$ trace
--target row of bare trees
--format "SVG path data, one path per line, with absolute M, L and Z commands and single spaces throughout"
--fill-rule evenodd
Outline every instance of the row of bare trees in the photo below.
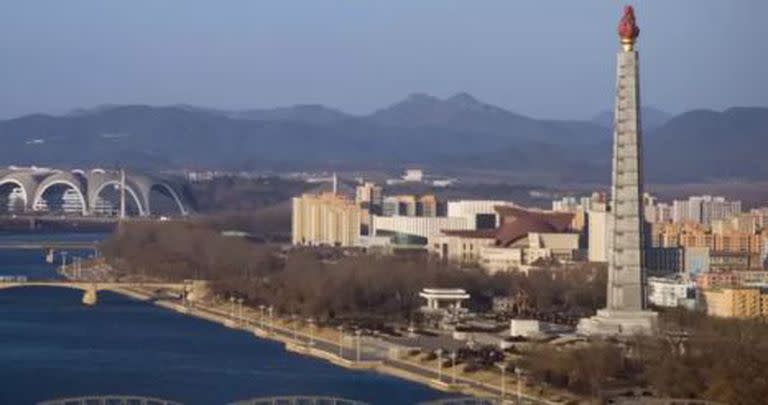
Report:
M 655 394 L 672 398 L 701 399 L 736 405 L 755 405 L 768 403 L 768 324 L 757 320 L 718 319 L 685 310 L 674 310 L 661 313 L 661 332 L 655 336 L 639 337 L 621 345 L 603 342 L 592 342 L 586 345 L 568 349 L 540 346 L 523 357 L 521 366 L 528 370 L 531 377 L 539 381 L 585 394 L 596 396 L 608 388 L 623 386 L 650 387 Z
M 424 255 L 388 256 L 367 255 L 360 253 L 341 254 L 316 250 L 293 250 L 284 252 L 274 245 L 252 243 L 242 238 L 226 237 L 205 224 L 185 223 L 128 223 L 104 243 L 102 251 L 117 269 L 127 275 L 138 277 L 177 280 L 194 278 L 211 280 L 216 291 L 223 295 L 237 295 L 255 304 L 270 304 L 282 311 L 325 319 L 336 317 L 372 317 L 394 319 L 408 318 L 421 304 L 418 293 L 423 287 L 450 287 L 466 289 L 473 297 L 472 305 L 479 310 L 489 310 L 492 297 L 524 293 L 530 310 L 540 312 L 564 311 L 575 308 L 590 311 L 604 304 L 604 270 L 599 268 L 584 267 L 563 271 L 537 270 L 528 275 L 517 273 L 499 273 L 491 275 L 477 268 L 461 268 Z

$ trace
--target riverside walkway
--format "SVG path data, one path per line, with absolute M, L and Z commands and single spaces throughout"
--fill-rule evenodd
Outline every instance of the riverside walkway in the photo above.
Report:
M 515 390 L 517 380 L 508 376 L 502 387 L 500 375 L 498 384 L 478 381 L 466 375 L 462 375 L 404 359 L 399 354 L 395 347 L 375 338 L 355 333 L 338 333 L 336 340 L 318 333 L 313 325 L 299 326 L 299 319 L 288 320 L 267 316 L 265 310 L 259 311 L 233 304 L 209 305 L 203 306 L 187 302 L 184 313 L 220 322 L 231 328 L 245 330 L 259 337 L 279 341 L 285 344 L 286 350 L 324 359 L 342 367 L 357 369 L 377 371 L 405 379 L 422 383 L 443 391 L 470 394 L 480 401 L 464 403 L 478 403 L 554 405 L 564 403 L 559 400 L 552 400 Z M 504 400 L 500 400 L 503 392 Z
M 0 280 L 0 290 L 5 289 L 27 287 L 56 287 L 76 289 L 85 291 L 91 289 L 116 291 L 125 288 L 141 288 L 156 289 L 179 290 L 184 290 L 187 286 L 186 284 L 176 283 L 146 283 L 124 282 L 100 282 L 78 281 L 69 281 L 65 280 L 57 281 L 6 281 Z
M 150 301 L 159 306 L 251 333 L 258 337 L 282 342 L 288 351 L 323 359 L 339 366 L 351 369 L 376 371 L 411 381 L 418 382 L 443 391 L 473 396 L 478 402 L 461 402 L 488 404 L 540 404 L 555 405 L 563 402 L 540 397 L 526 392 L 515 392 L 513 388 L 518 381 L 507 376 L 502 387 L 500 375 L 497 383 L 476 380 L 469 375 L 408 359 L 402 354 L 410 348 L 393 345 L 375 337 L 363 336 L 358 330 L 353 333 L 324 328 L 316 328 L 312 322 L 308 325 L 298 318 L 286 319 L 268 315 L 264 309 L 250 308 L 230 302 L 196 302 L 185 299 L 192 291 L 192 285 L 184 283 L 95 282 L 83 281 L 0 281 L 0 289 L 31 287 L 50 287 L 71 288 L 85 291 L 83 302 L 89 305 L 96 304 L 95 291 L 108 290 L 141 300 Z M 172 298 L 165 294 L 157 294 L 157 290 L 171 290 L 183 292 Z
M 392 344 L 375 337 L 365 336 L 359 331 L 344 331 L 318 327 L 312 322 L 306 322 L 299 318 L 282 318 L 264 308 L 251 308 L 234 301 L 190 301 L 195 294 L 193 283 L 105 282 L 74 280 L 47 280 L 35 281 L 0 279 L 0 290 L 12 288 L 33 287 L 56 287 L 84 290 L 83 304 L 92 305 L 96 304 L 96 291 L 108 290 L 140 300 L 151 301 L 156 305 L 254 334 L 258 337 L 282 342 L 288 351 L 323 359 L 344 368 L 376 371 L 404 379 L 421 383 L 442 391 L 467 394 L 484 401 L 475 403 L 502 403 L 499 397 L 504 396 L 503 404 L 561 404 L 562 400 L 552 400 L 526 392 L 514 390 L 519 381 L 511 377 L 502 378 L 501 374 L 496 381 L 479 381 L 475 375 L 459 372 L 453 367 L 440 367 L 410 358 L 406 353 L 413 348 Z M 175 294 L 157 293 L 170 290 Z
M 51 249 L 56 250 L 97 250 L 98 246 L 98 242 L 78 241 L 57 241 L 53 240 L 49 241 L 39 241 L 35 240 L 23 241 L 4 240 L 0 242 L 0 250 L 47 250 Z

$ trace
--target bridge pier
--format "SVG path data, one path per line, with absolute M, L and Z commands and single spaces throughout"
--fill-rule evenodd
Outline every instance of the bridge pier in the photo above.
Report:
M 86 288 L 82 299 L 82 303 L 85 305 L 91 306 L 96 304 L 97 302 L 97 290 L 96 286 L 93 284 Z

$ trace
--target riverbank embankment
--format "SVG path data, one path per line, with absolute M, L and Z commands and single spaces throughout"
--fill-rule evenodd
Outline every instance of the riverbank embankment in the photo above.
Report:
M 354 370 L 371 370 L 406 380 L 419 383 L 444 392 L 480 397 L 498 398 L 502 393 L 502 387 L 521 387 L 515 377 L 505 376 L 503 384 L 500 375 L 496 377 L 497 381 L 491 381 L 487 378 L 475 379 L 462 372 L 442 370 L 435 361 L 426 362 L 412 358 L 406 354 L 412 348 L 398 347 L 373 338 L 329 328 L 323 328 L 298 320 L 267 316 L 265 311 L 224 302 L 220 303 L 212 301 L 196 302 L 156 299 L 153 291 L 139 287 L 122 287 L 113 289 L 114 292 L 139 300 L 151 302 L 161 307 L 251 333 L 259 338 L 268 339 L 282 343 L 287 351 L 328 361 L 338 366 Z M 505 398 L 512 399 L 519 395 L 530 403 L 543 404 L 553 404 L 562 403 L 563 393 L 549 393 L 540 391 L 536 396 L 527 386 L 525 391 L 505 390 Z M 546 397 L 555 395 L 559 397 L 557 401 Z

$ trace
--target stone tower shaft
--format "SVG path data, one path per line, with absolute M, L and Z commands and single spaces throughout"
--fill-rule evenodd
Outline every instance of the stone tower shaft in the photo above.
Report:
M 640 114 L 639 76 L 638 55 L 636 51 L 621 50 L 618 54 L 613 153 L 612 187 L 611 210 L 610 215 L 612 224 L 609 236 L 609 246 L 608 309 L 619 310 L 637 311 L 645 308 L 645 302 L 643 266 L 643 214 L 642 199 L 643 191 Z

